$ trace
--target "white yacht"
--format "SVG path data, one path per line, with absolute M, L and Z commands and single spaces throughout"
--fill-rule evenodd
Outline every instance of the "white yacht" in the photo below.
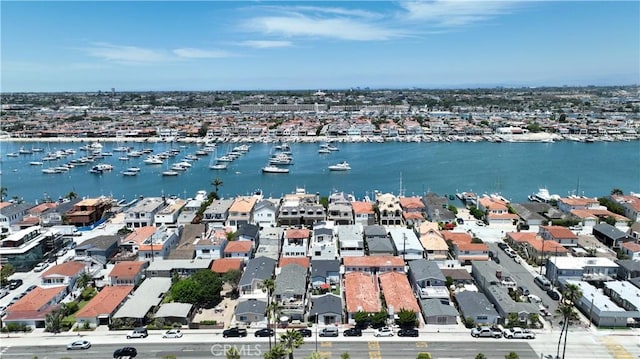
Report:
M 262 171 L 264 173 L 289 173 L 289 169 L 272 165 L 268 165 L 264 167 L 263 166 Z
M 345 161 L 342 162 L 334 165 L 327 166 L 330 171 L 346 171 L 351 170 L 351 168 L 349 164 Z

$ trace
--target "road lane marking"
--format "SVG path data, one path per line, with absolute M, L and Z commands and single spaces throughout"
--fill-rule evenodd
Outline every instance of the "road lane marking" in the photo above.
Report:
M 321 342 L 321 347 L 326 347 L 331 348 L 332 346 L 332 342 L 328 342 L 329 341 L 325 342 Z
M 416 348 L 427 348 L 428 346 L 427 342 L 421 341 L 414 343 L 416 344 Z
M 380 350 L 380 346 L 379 342 L 368 342 L 368 347 L 370 351 Z

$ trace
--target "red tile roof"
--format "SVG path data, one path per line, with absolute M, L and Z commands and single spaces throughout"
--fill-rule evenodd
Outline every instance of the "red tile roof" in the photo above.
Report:
M 238 240 L 234 241 L 229 241 L 225 248 L 224 253 L 246 253 L 252 250 L 253 246 L 253 242 L 248 240 Z
M 640 252 L 640 244 L 633 242 L 625 242 L 621 244 L 621 246 L 629 251 L 634 252 Z
M 231 270 L 241 270 L 244 262 L 242 258 L 221 258 L 213 261 L 211 268 L 212 271 L 218 273 L 225 273 Z
M 420 313 L 420 308 L 416 300 L 408 280 L 404 273 L 394 272 L 379 274 L 379 280 L 386 304 L 388 308 L 393 308 L 395 313 L 399 313 L 401 309 L 411 310 L 417 313 Z
M 456 243 L 455 245 L 458 249 L 460 251 L 467 251 L 480 252 L 480 251 L 489 253 L 488 252 L 488 248 L 487 244 L 483 243 Z
M 63 291 L 66 290 L 66 287 L 57 287 L 47 288 L 37 287 L 20 299 L 7 309 L 8 312 L 18 312 L 37 311 L 41 309 Z
M 74 261 L 71 261 L 56 265 L 52 267 L 39 276 L 43 278 L 45 277 L 56 276 L 72 277 L 77 275 L 84 271 L 85 267 L 85 263 L 81 262 Z
M 472 236 L 465 232 L 460 232 L 442 231 L 441 233 L 446 241 L 450 241 L 454 243 L 470 243 L 472 240 Z
M 285 238 L 290 239 L 300 239 L 309 238 L 310 236 L 311 231 L 307 229 L 287 229 L 285 233 Z
M 372 203 L 370 202 L 354 201 L 350 203 L 352 203 L 352 207 L 355 214 L 373 214 L 374 212 L 374 208 Z
M 106 286 L 79 311 L 75 315 L 76 318 L 95 318 L 101 315 L 109 315 L 113 313 L 133 290 L 135 286 Z
M 347 312 L 352 313 L 358 312 L 360 310 L 369 313 L 377 312 L 381 310 L 381 305 L 377 287 L 375 283 L 373 275 L 366 274 L 361 272 L 352 272 L 344 275 L 344 287 Z
M 352 256 L 348 256 L 343 258 L 343 263 L 345 267 L 375 267 L 404 266 L 404 260 L 399 256 L 366 256 L 360 257 Z
M 113 278 L 133 278 L 143 270 L 147 266 L 148 262 L 146 261 L 123 261 L 115 264 L 110 273 L 109 276 Z
M 545 231 L 549 233 L 552 237 L 558 239 L 562 238 L 573 239 L 577 239 L 577 235 L 572 232 L 569 228 L 561 226 L 540 226 L 540 231 Z
M 403 209 L 407 210 L 408 209 L 420 209 L 425 208 L 425 206 L 420 197 L 400 197 L 399 199 L 400 205 Z
M 309 268 L 310 262 L 309 258 L 307 257 L 281 257 L 278 265 L 279 267 L 283 267 L 290 264 L 295 264 L 300 265 L 300 266 L 305 268 Z

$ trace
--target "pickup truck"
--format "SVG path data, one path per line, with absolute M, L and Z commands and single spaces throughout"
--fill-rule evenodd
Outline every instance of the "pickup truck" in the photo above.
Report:
M 530 329 L 525 329 L 517 327 L 507 329 L 504 333 L 505 338 L 510 339 L 535 339 L 535 333 L 529 330 Z
M 231 337 L 246 337 L 247 335 L 247 331 L 248 330 L 235 327 L 234 328 L 230 328 L 223 331 L 223 336 L 224 338 Z

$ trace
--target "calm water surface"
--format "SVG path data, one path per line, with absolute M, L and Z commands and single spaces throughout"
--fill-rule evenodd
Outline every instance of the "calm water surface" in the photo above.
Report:
M 227 171 L 215 171 L 208 168 L 210 155 L 194 162 L 192 168 L 176 177 L 164 177 L 160 174 L 172 164 L 201 148 L 196 145 L 186 145 L 162 143 L 143 145 L 153 148 L 155 153 L 173 148 L 182 150 L 178 156 L 165 160 L 165 164 L 152 166 L 143 163 L 144 156 L 126 161 L 118 160 L 122 153 L 118 152 L 94 163 L 108 163 L 116 167 L 113 171 L 99 175 L 87 173 L 91 166 L 76 167 L 63 174 L 44 174 L 40 171 L 50 165 L 47 161 L 41 166 L 31 166 L 28 162 L 41 160 L 45 153 L 8 157 L 6 153 L 17 152 L 21 148 L 41 147 L 46 152 L 58 149 L 79 148 L 81 143 L 24 143 L 0 142 L 1 168 L 0 184 L 7 189 L 9 198 L 16 196 L 32 202 L 47 197 L 56 199 L 72 190 L 81 196 L 109 195 L 128 200 L 141 196 L 175 195 L 189 197 L 194 195 L 197 190 L 213 190 L 211 183 L 215 177 L 224 181 L 218 192 L 226 197 L 262 190 L 266 195 L 277 196 L 294 191 L 298 186 L 325 196 L 334 190 L 351 193 L 360 198 L 378 191 L 418 195 L 428 191 L 447 194 L 463 191 L 482 193 L 498 192 L 513 201 L 525 201 L 527 196 L 545 186 L 553 193 L 563 195 L 575 193 L 592 197 L 608 194 L 614 186 L 626 192 L 640 192 L 640 141 L 588 143 L 567 142 L 545 143 L 346 143 L 336 145 L 341 150 L 327 154 L 318 154 L 318 144 L 291 144 L 294 160 L 289 174 L 262 174 L 261 170 L 274 148 L 268 144 L 252 144 L 248 153 L 230 164 Z M 345 172 L 330 172 L 326 166 L 348 160 L 353 170 Z M 120 173 L 131 165 L 143 169 L 138 177 L 126 177 Z M 78 149 L 76 154 L 50 164 L 59 165 L 86 154 Z M 218 156 L 230 151 L 235 144 L 218 144 Z M 116 143 L 104 143 L 103 152 L 111 152 Z M 142 149 L 142 144 L 128 143 L 136 149 Z

